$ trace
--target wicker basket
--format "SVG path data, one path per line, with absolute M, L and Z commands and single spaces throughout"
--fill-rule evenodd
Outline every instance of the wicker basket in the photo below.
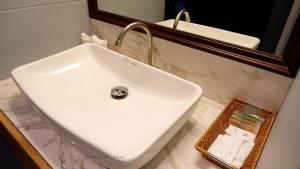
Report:
M 207 151 L 219 134 L 224 134 L 224 130 L 229 126 L 228 120 L 232 113 L 236 110 L 247 112 L 255 113 L 262 117 L 266 119 L 262 125 L 256 137 L 255 141 L 255 145 L 241 168 L 244 169 L 253 169 L 255 168 L 260 156 L 264 146 L 267 138 L 272 126 L 276 116 L 276 113 L 268 111 L 245 102 L 237 99 L 234 99 L 217 118 L 198 142 L 197 142 L 195 146 L 197 150 L 203 154 L 208 160 L 214 163 L 223 168 L 229 169 L 227 168 L 237 169 L 234 167 L 228 167 L 223 163 L 216 160 L 210 157 Z

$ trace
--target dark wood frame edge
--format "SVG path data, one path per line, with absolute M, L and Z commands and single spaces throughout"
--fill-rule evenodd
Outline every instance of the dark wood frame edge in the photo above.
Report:
M 286 76 L 291 77 L 295 77 L 297 73 L 298 68 L 300 60 L 296 58 L 300 58 L 300 49 L 295 48 L 296 43 L 287 42 L 291 45 L 285 50 L 285 53 L 293 53 L 292 57 L 279 57 L 272 54 L 257 50 L 254 50 L 216 40 L 204 37 L 194 35 L 190 33 L 185 32 L 172 29 L 143 21 L 140 21 L 147 24 L 151 30 L 153 36 L 196 49 L 215 54 L 219 56 L 223 57 L 243 63 L 263 69 L 280 74 Z M 118 15 L 104 11 L 98 10 L 97 0 L 88 0 L 89 14 L 91 18 L 102 21 L 119 26 L 124 27 L 130 23 L 141 20 L 135 19 Z M 295 61 L 299 61 L 296 64 Z M 299 31 L 297 31 L 299 35 Z

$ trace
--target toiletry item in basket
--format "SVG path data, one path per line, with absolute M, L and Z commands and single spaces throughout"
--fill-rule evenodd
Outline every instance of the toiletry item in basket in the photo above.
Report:
M 239 150 L 235 156 L 233 160 L 232 165 L 238 168 L 242 167 L 243 164 L 246 159 L 250 153 L 253 148 L 255 144 L 254 142 L 250 142 L 244 141 L 241 145 L 239 149 Z
M 233 137 L 229 135 L 218 135 L 217 139 L 214 142 L 210 147 L 208 150 L 208 153 L 218 160 L 225 164 L 229 166 L 232 166 L 232 163 L 243 141 L 243 139 L 237 137 Z
M 257 136 L 252 133 L 247 131 L 239 128 L 235 126 L 231 125 L 225 130 L 226 134 L 230 135 L 234 137 L 238 137 L 242 139 L 243 139 L 243 141 L 239 148 L 239 149 L 234 158 L 232 162 L 232 165 L 238 168 L 240 168 L 243 164 L 246 159 L 250 153 L 255 144 L 254 142 L 256 137 Z
M 254 142 L 256 136 L 252 133 L 244 130 L 232 125 L 231 125 L 224 131 L 227 133 L 223 134 L 225 135 L 219 134 L 216 139 L 210 147 L 209 146 L 208 152 L 209 156 L 214 159 L 229 167 L 236 166 L 234 167 L 240 168 L 243 164 L 247 157 L 251 151 L 255 144 Z
M 237 110 L 235 110 L 229 119 L 229 124 L 235 125 L 236 126 L 247 131 L 251 132 L 256 135 L 259 131 L 261 126 L 265 120 L 257 115 L 249 113 L 247 113 Z
M 256 137 L 257 136 L 252 133 L 245 130 L 244 130 L 232 125 L 228 125 L 230 126 L 226 129 L 225 130 L 226 134 L 229 135 L 239 137 L 246 141 L 250 142 L 254 142 Z

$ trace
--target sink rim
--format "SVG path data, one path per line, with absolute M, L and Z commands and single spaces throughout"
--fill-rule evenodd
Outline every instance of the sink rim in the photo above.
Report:
M 42 62 L 50 58 L 50 57 L 62 55 L 66 52 L 78 47 L 80 47 L 78 46 L 51 56 L 31 63 L 26 65 L 21 66 L 17 68 L 12 71 L 13 78 L 16 82 L 16 83 L 25 95 L 45 114 L 43 115 L 47 115 L 47 117 L 55 122 L 57 122 L 58 121 L 52 118 L 54 117 L 48 117 L 50 116 L 48 115 L 52 113 L 47 113 L 47 112 L 52 109 L 46 104 L 48 103 L 37 102 L 34 100 L 36 99 L 31 96 L 37 97 L 39 96 L 36 96 L 27 94 L 27 93 L 31 91 L 25 91 L 29 88 L 27 87 L 26 87 L 26 83 L 23 83 L 21 87 L 20 82 L 21 81 L 18 82 L 17 74 L 18 70 L 21 71 L 22 69 L 27 67 L 36 63 Z M 199 100 L 201 96 L 203 91 L 201 87 L 191 82 L 171 74 L 155 68 L 146 64 L 133 59 L 110 50 L 94 44 L 84 44 L 80 46 L 94 46 L 99 47 L 112 53 L 127 59 L 134 63 L 144 66 L 146 67 L 144 68 L 153 69 L 150 71 L 157 71 L 163 74 L 185 83 L 186 83 L 196 89 L 195 91 L 198 92 L 191 98 L 192 99 L 188 102 L 194 104 Z M 153 139 L 150 144 L 139 152 L 131 156 L 127 156 L 125 160 L 122 161 L 124 162 L 129 162 L 133 161 L 137 159 L 148 150 L 152 145 L 156 143 L 157 139 Z M 179 110 L 182 112 L 186 112 L 191 108 L 191 104 L 185 104 L 182 109 Z M 63 127 L 63 130 L 67 130 L 68 131 L 76 136 L 82 141 L 86 142 L 87 141 L 81 138 L 80 138 L 75 134 L 67 129 L 66 127 L 61 124 L 57 124 L 62 127 Z M 161 131 L 159 138 L 163 136 L 164 134 L 168 132 L 168 130 L 173 126 L 167 127 L 169 125 L 165 125 L 166 127 L 162 133 Z M 177 117 L 177 119 L 173 123 L 170 119 L 170 123 L 175 126 L 175 122 L 179 120 L 186 113 L 181 113 L 181 116 Z M 89 143 L 88 143 L 86 143 L 92 145 L 90 146 L 95 146 Z M 99 147 L 94 147 L 98 149 L 99 151 Z M 26 89 L 24 90 L 25 87 Z

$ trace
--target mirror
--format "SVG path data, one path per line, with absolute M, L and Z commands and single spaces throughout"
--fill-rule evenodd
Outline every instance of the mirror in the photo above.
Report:
M 190 0 L 154 0 L 150 1 L 140 0 L 88 0 L 89 14 L 91 18 L 119 26 L 124 27 L 133 22 L 140 21 L 146 23 L 150 29 L 153 36 L 196 49 L 211 53 L 216 55 L 260 68 L 290 77 L 295 77 L 300 63 L 300 17 L 298 17 L 300 9 L 300 0 L 257 0 L 246 2 L 240 2 L 236 0 L 221 2 L 205 2 L 214 9 L 210 9 L 202 3 Z M 187 30 L 180 30 L 183 24 L 187 24 L 189 28 L 191 24 L 207 27 L 224 31 L 228 31 L 259 38 L 259 44 L 256 49 L 252 47 L 244 47 L 240 44 L 235 44 L 220 40 L 215 40 L 218 38 L 208 37 L 191 32 L 194 28 Z M 191 23 L 185 22 L 185 17 L 183 16 L 176 29 L 170 26 L 162 26 L 161 22 L 165 22 L 175 18 L 178 12 L 183 9 L 187 9 L 190 15 Z M 272 42 L 270 49 L 262 47 L 266 40 Z M 255 27 L 251 32 L 249 27 L 243 27 L 245 32 L 240 32 L 241 27 L 245 24 Z M 227 18 L 228 16 L 235 17 L 244 14 L 244 18 L 241 20 Z M 262 20 L 267 21 L 262 25 L 269 25 L 259 29 L 265 31 L 257 31 Z M 266 34 L 263 35 L 253 34 L 255 31 Z M 266 15 L 258 15 L 261 11 L 265 11 Z M 202 21 L 198 23 L 197 17 Z M 202 19 L 207 16 L 209 19 Z M 232 23 L 237 23 L 234 27 Z M 221 35 L 222 39 L 226 36 Z M 211 33 L 213 36 L 217 33 Z M 269 18 L 277 18 L 272 20 Z M 269 29 L 273 31 L 266 31 Z M 199 31 L 202 33 L 206 31 Z M 256 13 L 250 12 L 255 11 Z
M 185 22 L 185 15 L 182 15 L 176 29 L 181 31 L 185 31 L 197 35 L 248 48 L 273 53 L 277 56 L 281 56 L 288 37 L 287 32 L 290 32 L 293 26 L 292 22 L 287 23 L 286 20 L 295 20 L 296 14 L 290 13 L 293 5 L 293 0 L 253 0 L 248 2 L 235 0 L 227 1 L 221 1 L 211 0 L 207 1 L 187 0 L 153 0 L 149 1 L 145 0 L 98 0 L 98 9 L 112 13 L 168 27 L 172 29 L 174 25 L 176 16 L 180 13 L 181 10 L 185 9 L 190 18 L 190 22 Z

